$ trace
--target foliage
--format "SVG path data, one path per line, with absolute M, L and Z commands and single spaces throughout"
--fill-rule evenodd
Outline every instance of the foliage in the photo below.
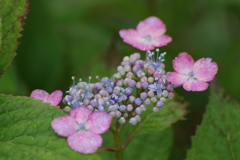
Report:
M 21 1 L 13 0 L 7 0 L 9 1 L 4 1 L 0 4 L 3 9 L 1 11 L 0 25 L 1 23 L 0 36 L 1 39 L 0 44 L 1 45 L 0 52 L 0 60 L 1 58 L 0 65 L 0 76 L 4 73 L 9 66 L 13 58 L 16 54 L 15 51 L 17 47 L 18 43 L 17 40 L 21 35 L 20 36 L 20 31 L 22 31 L 23 21 L 26 18 L 27 10 L 28 5 L 27 0 L 19 0 Z
M 140 20 L 153 15 L 162 19 L 167 25 L 167 34 L 174 38 L 168 46 L 162 47 L 160 51 L 166 51 L 166 70 L 171 70 L 171 60 L 180 52 L 186 51 L 196 59 L 203 57 L 210 57 L 219 64 L 219 71 L 216 78 L 229 95 L 237 100 L 233 101 L 220 90 L 212 89 L 210 101 L 201 126 L 202 116 L 208 102 L 209 90 L 200 93 L 192 92 L 186 92 L 181 89 L 175 90 L 189 102 L 188 110 L 190 111 L 185 120 L 174 124 L 172 130 L 169 128 L 154 134 L 137 134 L 125 151 L 125 158 L 130 159 L 154 159 L 185 160 L 186 149 L 190 149 L 187 154 L 187 160 L 208 159 L 216 159 L 215 155 L 223 159 L 238 159 L 239 155 L 236 149 L 239 141 L 237 136 L 239 105 L 236 101 L 240 101 L 239 91 L 238 87 L 240 75 L 238 70 L 240 63 L 238 63 L 240 50 L 239 44 L 240 40 L 240 0 L 198 0 L 194 1 L 186 0 L 181 1 L 171 0 L 140 0 L 126 1 L 94 0 L 84 1 L 72 0 L 30 1 L 31 5 L 29 7 L 30 12 L 25 20 L 28 4 L 26 0 L 0 0 L 0 42 L 1 46 L 0 51 L 0 93 L 5 93 L 28 96 L 32 90 L 39 88 L 51 92 L 57 89 L 66 91 L 71 83 L 71 75 L 86 80 L 88 76 L 111 76 L 120 62 L 123 56 L 132 54 L 137 51 L 130 46 L 123 44 L 118 35 L 119 30 L 125 28 L 133 28 Z M 30 159 L 36 159 L 59 158 L 63 155 L 67 158 L 76 158 L 76 153 L 68 149 L 66 140 L 57 136 L 48 125 L 53 118 L 63 115 L 61 111 L 39 101 L 24 97 L 17 97 L 0 95 L 0 118 L 1 122 L 0 133 L 0 159 L 15 159 L 11 156 L 14 151 L 16 158 L 28 154 Z M 122 137 L 126 142 L 135 128 L 133 127 L 124 129 Z M 109 139 L 113 138 L 107 132 L 104 136 L 104 147 L 113 147 Z M 13 60 L 24 21 L 26 24 L 22 33 L 24 35 L 20 40 L 21 44 L 17 50 L 18 56 Z M 106 160 L 114 154 L 101 150 L 99 154 Z M 148 129 L 155 133 L 170 126 L 170 124 L 155 130 L 155 124 Z M 191 145 L 190 138 L 194 133 L 198 124 L 196 135 L 192 139 L 192 150 Z M 19 126 L 16 124 L 22 117 L 25 123 Z M 139 133 L 146 133 L 146 126 L 139 131 Z M 97 155 L 91 155 L 90 159 L 99 159 Z M 41 153 L 45 153 L 47 158 L 41 157 Z M 155 114 L 164 114 L 167 110 Z M 65 151 L 57 156 L 58 151 Z M 36 135 L 39 130 L 42 134 Z M 9 105 L 12 110 L 7 110 Z M 182 116 L 177 117 L 172 123 Z M 7 70 L 11 62 L 11 68 Z M 20 137 L 22 133 L 26 137 Z M 44 150 L 43 146 L 49 149 Z
M 192 138 L 193 142 L 192 148 L 188 151 L 187 160 L 218 160 L 222 159 L 224 160 L 231 159 L 235 160 L 240 158 L 240 153 L 238 152 L 240 144 L 240 140 L 239 136 L 240 132 L 239 130 L 240 122 L 239 113 L 240 115 L 240 105 L 225 94 L 223 90 L 219 88 L 212 87 L 210 101 L 207 107 L 207 110 L 202 123 L 197 129 L 196 135 Z
M 16 159 L 17 156 L 19 160 L 20 159 L 83 159 L 87 159 L 92 160 L 99 159 L 97 155 L 80 155 L 79 153 L 75 152 L 68 147 L 65 139 L 58 136 L 53 130 L 50 125 L 51 121 L 55 118 L 64 115 L 63 111 L 54 106 L 50 106 L 50 104 L 31 98 L 25 97 L 16 97 L 4 95 L 0 95 L 0 122 L 1 120 L 0 129 L 0 152 L 1 158 L 6 159 Z

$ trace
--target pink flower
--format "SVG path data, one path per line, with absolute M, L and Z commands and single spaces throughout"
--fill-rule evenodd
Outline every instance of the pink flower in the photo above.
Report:
M 33 91 L 32 92 L 30 96 L 31 97 L 35 98 L 33 99 L 43 100 L 43 102 L 49 103 L 54 106 L 56 106 L 61 102 L 63 93 L 61 92 L 63 91 L 57 90 L 56 90 L 49 95 L 50 94 L 46 92 L 46 91 L 38 89 L 37 89 Z
M 170 72 L 166 80 L 177 86 L 182 85 L 185 90 L 190 91 L 203 91 L 207 89 L 209 85 L 209 84 L 205 82 L 208 82 L 214 79 L 216 72 L 217 74 L 218 67 L 216 63 L 215 62 L 211 62 L 212 58 L 202 58 L 194 62 L 193 58 L 187 53 L 185 52 L 181 52 L 183 53 L 179 53 L 178 57 L 177 57 L 172 61 L 173 65 L 173 67 L 176 72 Z
M 159 47 L 164 46 L 171 42 L 172 40 L 173 39 L 169 36 L 164 34 L 166 31 L 166 26 L 159 18 L 155 17 L 151 16 L 153 17 L 148 17 L 148 18 L 142 21 L 141 20 L 137 26 L 136 30 L 132 29 L 124 30 L 120 30 L 119 33 L 124 42 L 129 44 L 136 48 L 137 48 L 143 51 L 152 50 L 156 47 Z
M 93 112 L 89 109 L 83 106 L 79 106 L 71 110 L 70 115 L 70 116 L 66 115 L 55 119 L 52 122 L 52 127 L 57 134 L 64 137 L 67 137 L 67 142 L 70 148 L 76 151 L 81 153 L 88 154 L 95 153 L 97 150 L 102 144 L 102 138 L 100 135 L 109 129 L 112 120 L 111 116 L 106 113 L 102 111 L 93 111 Z

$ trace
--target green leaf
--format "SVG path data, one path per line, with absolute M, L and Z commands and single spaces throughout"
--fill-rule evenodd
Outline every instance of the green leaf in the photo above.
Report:
M 151 134 L 137 135 L 132 141 L 126 149 L 125 152 L 125 158 L 131 160 L 129 159 L 146 160 L 159 160 L 159 159 L 163 160 L 167 160 L 169 156 L 171 147 L 172 145 L 172 141 L 173 137 L 171 128 L 170 128 L 161 132 L 153 134 Z
M 30 159 L 48 159 L 55 160 L 62 159 L 60 160 L 69 159 L 75 159 L 94 160 L 100 158 L 96 155 L 84 155 L 74 151 L 67 146 L 66 138 L 61 137 L 56 134 L 51 127 L 51 121 L 55 118 L 65 114 L 59 109 L 47 103 L 43 103 L 42 101 L 27 97 L 16 97 L 4 95 L 0 95 L 0 152 L 1 158 L 6 159 L 16 159 L 16 158 L 25 160 Z
M 0 75 L 2 75 L 6 70 L 9 66 L 12 60 L 15 56 L 16 55 L 15 51 L 18 45 L 17 39 L 21 36 L 20 31 L 22 31 L 23 21 L 25 19 L 27 12 L 28 5 L 27 0 L 6 0 L 1 2 L 1 16 L 0 14 L 1 20 L 1 28 L 0 32 L 1 36 L 0 60 Z
M 168 100 L 164 105 L 158 112 L 153 112 L 152 107 L 150 106 L 148 106 L 146 112 L 141 116 L 142 120 L 141 121 L 135 128 L 134 134 L 142 134 L 153 133 L 161 131 L 171 126 L 171 124 L 172 124 L 179 120 L 183 120 L 184 118 L 184 114 L 185 116 L 187 112 L 186 109 L 187 103 L 182 103 L 172 100 Z
M 192 147 L 188 152 L 187 156 L 187 160 L 240 160 L 240 154 L 239 150 L 240 146 L 240 129 L 239 131 L 240 125 L 240 105 L 236 101 L 232 100 L 224 94 L 223 90 L 212 87 L 210 101 L 207 107 L 207 110 L 202 123 L 198 128 L 196 134 L 192 139 L 193 143 L 192 142 Z

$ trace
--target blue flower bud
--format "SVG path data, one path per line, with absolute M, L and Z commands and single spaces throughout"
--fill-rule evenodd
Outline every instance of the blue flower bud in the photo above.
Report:
M 117 118 L 121 117 L 121 112 L 117 110 L 115 112 L 116 116 L 115 117 Z
M 124 91 L 124 92 L 127 96 L 131 95 L 133 90 L 131 89 L 133 88 L 126 88 Z
M 141 66 L 140 65 L 137 65 L 133 66 L 133 70 L 132 68 L 133 72 L 138 72 L 141 68 Z
M 141 85 L 142 88 L 144 89 L 148 89 L 148 82 L 142 82 Z
M 147 97 L 148 96 L 147 93 L 143 92 L 140 94 L 140 98 L 143 100 L 145 100 Z
M 124 124 L 126 121 L 124 117 L 121 117 L 118 121 L 120 124 Z
M 118 80 L 116 83 L 117 86 L 121 87 L 123 84 L 122 80 Z
M 169 91 L 173 91 L 173 85 L 171 84 L 170 83 L 167 87 L 168 92 Z
M 150 105 L 151 103 L 150 99 L 148 97 L 144 102 L 145 105 Z
M 157 102 L 157 98 L 155 97 L 151 97 L 151 102 L 156 103 Z
M 86 107 L 92 111 L 95 109 L 90 105 L 89 105 Z
M 111 87 L 108 87 L 104 89 L 110 94 L 112 94 L 113 90 Z
M 137 60 L 135 63 L 135 65 L 143 66 L 144 65 L 144 61 L 142 60 Z
M 141 107 L 137 107 L 135 110 L 136 114 L 138 115 L 142 114 L 143 110 Z
M 134 80 L 129 80 L 127 84 L 128 84 L 128 86 L 132 88 L 135 87 L 136 83 Z
M 91 106 L 95 108 L 97 108 L 98 104 L 99 103 L 95 100 L 91 100 L 90 103 Z
M 119 95 L 120 91 L 118 89 L 114 89 L 113 92 L 113 94 L 118 95 Z
M 126 106 L 124 105 L 120 105 L 119 108 L 120 111 L 124 112 L 126 110 Z
M 141 117 L 138 115 L 135 116 L 135 117 L 138 122 L 142 121 L 141 120 Z
M 133 125 L 136 125 L 137 121 L 135 117 L 131 117 L 133 118 L 130 118 L 129 123 Z
M 135 97 L 134 96 L 130 96 L 129 99 L 129 100 L 132 104 L 135 100 Z
M 94 89 L 95 89 L 99 91 L 102 89 L 102 83 L 98 82 L 96 84 L 95 82 Z
M 163 97 L 167 97 L 168 95 L 168 91 L 167 90 L 163 90 L 162 95 Z
M 162 101 L 157 101 L 156 106 L 156 107 L 161 108 L 163 107 L 164 103 Z
M 129 104 L 125 107 L 128 109 L 126 110 L 130 112 L 134 109 L 133 108 L 132 104 Z
M 136 98 L 134 102 L 136 104 L 134 105 L 140 106 L 142 104 L 142 100 L 140 98 Z
M 158 112 L 159 110 L 159 108 L 155 107 L 153 109 L 154 112 Z

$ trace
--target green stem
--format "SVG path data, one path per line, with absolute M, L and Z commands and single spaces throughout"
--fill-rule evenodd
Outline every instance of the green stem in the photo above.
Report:
M 116 121 L 115 127 L 110 130 L 112 133 L 114 138 L 114 142 L 115 152 L 116 160 L 123 160 L 123 148 L 121 138 L 121 132 L 122 130 L 125 125 L 121 125 L 117 122 L 119 121 Z
M 122 145 L 120 132 L 115 132 L 114 135 L 115 149 L 116 151 L 115 152 L 116 160 L 123 160 L 123 149 Z

